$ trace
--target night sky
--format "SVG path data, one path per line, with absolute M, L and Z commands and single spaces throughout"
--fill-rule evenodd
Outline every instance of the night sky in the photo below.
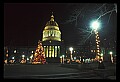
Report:
M 69 3 L 4 3 L 4 46 L 36 46 L 38 41 L 38 40 L 42 40 L 42 32 L 44 28 L 46 23 L 50 20 L 50 17 L 53 11 L 54 18 L 55 20 L 58 24 L 62 34 L 62 39 L 66 45 L 77 45 L 83 38 L 82 34 L 85 34 L 78 28 L 84 28 L 85 26 L 89 26 L 90 20 L 95 19 L 93 18 L 99 17 L 95 14 L 99 14 L 99 10 L 94 12 L 91 11 L 94 9 L 100 8 L 98 7 L 102 5 L 102 4 L 81 3 L 73 3 L 75 4 Z M 109 42 L 109 40 L 114 41 L 114 39 L 116 39 L 117 18 L 117 16 L 116 12 L 112 12 L 111 17 L 110 14 L 107 15 L 102 18 L 102 27 L 100 33 L 101 39 L 107 39 Z M 77 20 L 77 26 L 75 25 L 76 23 L 75 21 L 71 22 L 65 22 L 67 21 L 72 18 L 70 17 L 76 13 L 75 11 L 76 9 L 78 10 L 82 9 L 83 7 L 82 14 Z M 114 4 L 107 5 L 107 10 L 112 9 L 113 5 Z M 110 19 L 108 24 L 107 24 L 109 17 L 110 16 Z

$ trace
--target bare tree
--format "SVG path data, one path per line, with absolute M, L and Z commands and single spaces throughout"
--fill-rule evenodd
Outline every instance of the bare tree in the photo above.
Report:
M 86 17 L 89 21 L 90 20 L 94 18 L 96 18 L 96 20 L 99 20 L 103 17 L 107 15 L 109 15 L 107 25 L 109 24 L 109 21 L 113 12 L 115 11 L 117 14 L 117 4 L 116 3 L 110 4 L 105 3 L 101 4 L 96 4 L 98 3 L 94 4 L 90 4 L 84 5 L 81 9 L 81 7 L 77 9 L 73 10 L 72 16 L 71 14 L 70 17 L 68 20 L 67 19 L 65 23 L 68 23 L 75 22 L 75 27 L 78 27 L 79 30 L 82 31 L 82 35 L 80 31 L 81 37 L 82 37 L 84 38 L 80 39 L 81 43 L 85 42 L 84 43 L 89 39 L 92 34 L 93 34 L 91 29 L 90 29 L 88 24 L 87 23 L 87 22 L 83 24 L 85 25 L 81 26 L 77 25 L 81 22 L 77 21 L 80 19 L 86 19 Z

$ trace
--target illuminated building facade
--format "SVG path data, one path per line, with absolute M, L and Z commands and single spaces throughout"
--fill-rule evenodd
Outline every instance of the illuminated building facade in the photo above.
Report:
M 49 63 L 53 62 L 51 63 L 60 63 L 60 56 L 64 54 L 64 48 L 63 41 L 61 39 L 61 32 L 58 25 L 56 21 L 54 21 L 54 17 L 52 13 L 50 20 L 50 21 L 47 22 L 43 31 L 42 43 L 42 47 L 43 46 L 46 59 L 47 62 Z M 25 59 L 26 61 L 26 63 L 31 63 L 33 59 L 33 55 L 35 52 L 36 46 L 30 46 L 32 47 L 28 46 L 16 47 L 11 47 L 9 46 L 7 50 L 7 46 L 5 49 L 4 47 L 4 54 L 5 58 L 4 56 L 5 63 L 7 59 L 9 61 L 14 59 L 16 63 L 20 63 L 22 59 Z
M 62 55 L 61 49 L 62 49 L 61 33 L 61 32 L 57 23 L 54 19 L 54 17 L 52 13 L 50 20 L 47 22 L 43 31 L 43 34 L 42 41 L 44 49 L 45 55 L 47 62 L 60 62 L 60 55 Z
M 42 41 L 49 41 L 47 40 L 52 41 L 61 41 L 61 33 L 59 29 L 58 25 L 56 21 L 54 21 L 54 16 L 52 14 L 50 21 L 47 22 L 43 31 L 43 36 Z
M 12 62 L 9 62 L 14 60 L 14 63 L 31 63 L 33 58 L 33 54 L 35 53 L 35 48 L 37 47 L 33 46 L 31 46 L 27 47 L 29 46 L 24 46 L 18 47 L 8 46 L 10 47 L 5 47 L 4 50 L 4 60 L 8 59 L 7 60 L 7 62 L 10 63 Z M 21 61 L 23 60 L 27 61 L 25 62 Z
M 42 42 L 42 44 L 43 46 L 46 59 L 47 62 L 50 63 L 60 63 L 60 57 L 62 56 L 67 59 L 67 58 L 70 59 L 70 52 L 69 47 L 71 46 L 64 45 L 61 37 L 61 32 L 59 28 L 59 26 L 55 20 L 54 21 L 54 17 L 53 14 L 52 14 L 49 21 L 47 22 L 43 31 Z M 11 61 L 11 60 L 15 60 L 16 63 L 23 62 L 24 64 L 24 62 L 20 60 L 25 59 L 26 63 L 31 63 L 33 58 L 34 52 L 35 54 L 35 50 L 37 46 L 37 45 L 35 46 L 30 46 L 32 47 L 28 46 L 16 47 L 7 46 L 9 47 L 4 47 L 4 57 L 5 63 Z M 72 53 L 73 57 L 73 59 L 80 59 L 80 57 L 83 57 L 84 59 L 91 58 L 95 58 L 97 52 L 97 57 L 99 57 L 100 53 L 101 51 L 102 53 L 102 49 L 100 49 L 100 42 L 98 34 L 98 32 L 96 32 L 96 39 L 97 51 L 95 45 L 93 45 L 87 44 L 91 46 L 83 45 L 79 45 L 72 48 L 74 48 Z M 106 54 L 107 57 L 108 53 L 108 52 L 113 50 L 113 55 L 115 55 L 115 60 L 116 58 L 116 42 L 115 40 L 115 45 L 110 45 L 110 42 L 108 46 L 106 41 L 105 45 L 107 46 L 103 47 L 103 54 Z

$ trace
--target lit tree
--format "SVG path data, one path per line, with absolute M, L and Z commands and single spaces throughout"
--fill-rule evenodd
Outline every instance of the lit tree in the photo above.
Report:
M 116 12 L 117 15 L 117 3 L 110 3 L 112 4 L 106 3 L 99 3 L 101 4 L 95 3 L 81 3 L 83 4 L 78 3 L 74 3 L 67 6 L 69 6 L 69 7 L 72 11 L 69 17 L 63 24 L 74 23 L 75 25 L 73 26 L 77 27 L 79 32 L 78 32 L 81 37 L 79 44 L 83 44 L 84 43 L 94 34 L 92 30 L 90 29 L 88 24 L 87 21 L 91 20 L 89 21 L 93 20 L 94 17 L 96 19 L 99 20 L 103 19 L 104 16 L 108 17 L 107 18 L 107 24 L 104 25 L 104 27 L 108 25 L 112 14 L 114 12 Z
M 33 64 L 45 64 L 46 62 L 44 51 L 43 46 L 42 48 L 42 43 L 39 39 L 38 43 L 38 47 L 36 49 L 33 60 Z

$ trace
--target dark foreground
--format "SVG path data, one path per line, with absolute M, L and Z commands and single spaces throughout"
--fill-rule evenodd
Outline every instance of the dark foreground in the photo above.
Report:
M 4 65 L 4 79 L 109 79 L 116 80 L 116 66 L 115 64 L 111 64 L 109 65 L 105 64 L 105 69 L 98 69 L 98 64 L 63 64 L 65 65 L 59 64 L 53 64 L 39 65 L 23 64 L 6 64 L 8 65 Z

